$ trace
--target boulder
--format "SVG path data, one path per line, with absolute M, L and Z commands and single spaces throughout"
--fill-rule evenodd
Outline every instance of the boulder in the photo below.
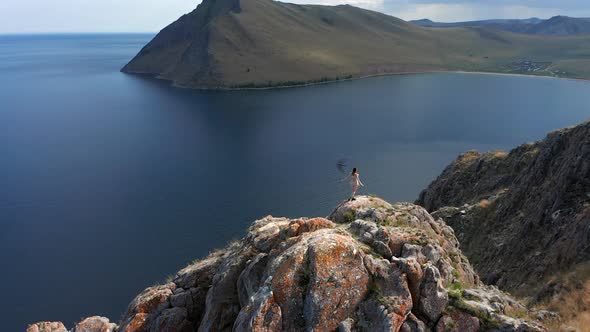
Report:
M 460 311 L 453 310 L 448 314 L 444 314 L 439 320 L 435 328 L 436 332 L 476 332 L 480 331 L 480 323 L 479 319 L 468 314 Z
M 426 332 L 430 331 L 424 322 L 423 322 L 411 313 L 410 313 L 400 330 L 400 332 Z
M 372 278 L 371 295 L 364 305 L 365 311 L 370 321 L 368 324 L 371 330 L 390 331 L 398 331 L 404 323 L 411 311 L 413 306 L 412 299 L 405 274 L 401 270 L 398 266 L 385 259 L 378 259 L 371 256 L 365 256 L 364 263 Z
M 169 297 L 173 294 L 173 291 L 176 287 L 174 283 L 169 283 L 167 284 L 151 287 L 146 289 L 131 302 L 128 308 L 125 316 L 121 323 L 119 331 L 122 332 L 132 332 L 147 331 L 149 328 L 149 323 L 148 319 L 150 315 L 154 315 L 162 309 L 168 306 Z
M 76 325 L 72 332 L 114 332 L 118 326 L 114 323 L 111 323 L 108 318 L 97 316 L 92 316 L 94 317 L 89 317 L 85 319 Z
M 31 324 L 27 327 L 26 332 L 68 332 L 66 328 L 63 324 L 62 322 L 40 322 L 32 324 Z
M 432 323 L 436 322 L 447 305 L 449 300 L 448 294 L 447 290 L 443 287 L 441 276 L 437 268 L 431 264 L 427 264 L 424 269 L 424 276 L 420 288 L 420 298 L 418 304 L 418 311 L 428 319 Z

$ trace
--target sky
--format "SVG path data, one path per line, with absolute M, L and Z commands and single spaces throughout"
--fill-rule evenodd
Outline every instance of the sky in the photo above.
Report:
M 180 16 L 194 9 L 201 2 L 197 0 L 25 0 L 1 0 L 0 5 L 0 33 L 35 33 L 74 32 L 157 32 Z M 382 12 L 407 20 L 426 18 L 442 22 L 450 22 L 497 18 L 528 18 L 532 17 L 547 18 L 557 15 L 564 15 L 578 17 L 590 17 L 590 0 L 416 0 L 282 0 L 286 2 L 324 4 L 329 5 L 348 4 Z

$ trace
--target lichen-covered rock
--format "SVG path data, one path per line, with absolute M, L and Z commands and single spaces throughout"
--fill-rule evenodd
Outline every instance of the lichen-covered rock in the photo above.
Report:
M 364 303 L 365 314 L 368 319 L 364 324 L 369 330 L 380 331 L 398 331 L 404 323 L 411 311 L 413 306 L 412 298 L 408 286 L 406 276 L 399 267 L 387 260 L 383 259 L 377 259 L 371 256 L 366 256 L 364 260 L 367 269 L 372 277 L 372 293 L 368 300 Z
M 312 219 L 300 219 L 294 220 L 290 222 L 285 234 L 285 238 L 298 236 L 304 233 L 309 232 L 313 232 L 320 229 L 329 228 L 334 228 L 335 224 L 331 221 L 327 219 L 323 218 L 314 218 Z
M 386 219 L 387 214 L 392 208 L 391 204 L 377 197 L 363 196 L 356 196 L 354 201 L 346 201 L 337 206 L 328 218 L 329 219 L 337 223 L 348 223 L 357 220 L 363 220 L 376 222 L 380 222 Z
M 114 332 L 117 327 L 115 323 L 111 323 L 108 318 L 97 316 L 92 316 L 94 317 L 89 317 L 85 319 L 76 325 L 72 332 Z
M 63 324 L 62 322 L 39 322 L 34 324 L 30 324 L 27 328 L 26 332 L 68 332 L 66 328 Z
M 466 313 L 455 310 L 452 310 L 451 312 L 442 316 L 439 320 L 436 326 L 436 332 L 476 332 L 480 331 L 480 322 L 478 318 L 470 315 Z
M 406 276 L 409 291 L 410 291 L 413 303 L 418 304 L 421 296 L 420 289 L 423 277 L 424 276 L 421 264 L 419 264 L 415 258 L 410 258 L 408 259 L 398 259 L 394 262 L 399 266 L 400 269 Z
M 418 311 L 427 318 L 430 322 L 435 323 L 439 318 L 442 312 L 447 306 L 449 300 L 447 290 L 444 288 L 442 279 L 438 270 L 434 265 L 426 264 L 424 271 L 424 276 L 420 288 L 420 298 L 418 304 Z
M 161 285 L 148 288 L 145 290 L 132 301 L 128 308 L 127 313 L 121 324 L 120 331 L 123 332 L 130 332 L 149 331 L 149 322 L 148 318 L 151 318 L 161 310 L 168 306 L 169 297 L 173 294 L 173 290 L 177 287 L 174 284 L 170 283 L 169 284 Z
M 347 318 L 347 319 L 341 322 L 338 326 L 338 332 L 352 332 L 354 328 L 354 320 L 350 318 Z
M 588 203 L 590 196 L 590 121 L 580 125 L 551 132 L 544 139 L 517 147 L 508 153 L 498 151 L 483 153 L 472 151 L 462 154 L 445 169 L 440 176 L 421 193 L 417 203 L 423 206 L 455 229 L 463 250 L 486 283 L 493 284 L 509 291 L 517 290 L 527 296 L 537 299 L 544 290 L 545 282 L 551 281 L 561 283 L 561 278 L 587 264 L 590 259 L 590 207 Z M 583 312 L 572 313 L 570 308 L 560 306 L 566 316 L 590 316 L 589 306 L 578 306 Z M 577 296 L 579 290 L 559 290 L 557 296 L 566 299 Z M 590 274 L 579 276 L 578 282 L 590 282 Z
M 241 307 L 239 301 L 237 286 L 238 279 L 241 273 L 245 268 L 248 262 L 256 253 L 252 247 L 248 246 L 243 247 L 241 246 L 232 250 L 223 260 L 213 278 L 211 287 L 207 293 L 205 306 L 206 310 L 198 330 L 201 331 L 224 331 L 232 328 L 234 322 L 237 317 Z
M 464 317 L 474 317 L 485 328 L 495 321 L 504 329 L 535 326 L 522 319 L 511 319 L 508 314 L 518 303 L 504 295 L 498 300 L 495 290 L 484 287 L 459 249 L 453 231 L 441 221 L 433 219 L 423 208 L 407 203 L 392 205 L 378 198 L 361 196 L 354 201 L 345 202 L 336 209 L 330 218 L 294 219 L 266 217 L 253 223 L 244 238 L 179 271 L 168 283 L 147 288 L 132 301 L 120 324 L 120 332 L 259 331 L 386 331 L 423 332 L 455 323 L 474 327 L 477 323 Z M 77 328 L 95 321 L 94 317 L 81 322 Z M 41 332 L 37 326 L 29 332 Z M 356 210 L 348 222 L 351 210 Z M 448 302 L 451 290 L 454 297 Z
M 482 328 L 486 330 L 513 332 L 543 332 L 547 330 L 540 324 L 528 319 L 528 310 L 521 304 L 494 286 L 481 286 L 481 287 L 465 290 L 454 296 L 451 300 L 451 307 L 459 310 L 462 313 L 456 313 L 454 318 L 451 314 L 451 318 L 456 319 L 457 315 L 467 314 L 478 319 Z
M 315 241 L 310 241 L 307 251 L 309 276 L 309 283 L 306 287 L 307 291 L 305 297 L 303 311 L 306 322 L 306 328 L 316 331 L 334 330 L 340 322 L 350 315 L 364 298 L 368 290 L 369 274 L 363 263 L 364 253 L 360 250 L 357 243 L 350 241 L 349 237 L 338 234 L 323 234 L 318 232 L 312 235 Z
M 415 316 L 411 313 L 410 313 L 402 326 L 400 330 L 400 332 L 426 332 L 430 330 L 426 325 L 425 323 L 420 320 Z
M 166 284 L 148 288 L 134 299 L 130 304 L 117 332 L 137 332 L 160 331 L 185 331 L 194 330 L 201 322 L 205 309 L 206 295 L 211 285 L 214 274 L 223 260 L 229 254 L 226 252 L 216 252 L 205 259 L 188 266 L 177 273 L 172 282 Z
M 62 322 L 39 322 L 28 326 L 26 332 L 109 332 L 113 332 L 117 330 L 117 326 L 115 323 L 111 323 L 108 318 L 97 316 L 93 316 L 84 319 L 80 322 L 70 331 L 68 331 Z

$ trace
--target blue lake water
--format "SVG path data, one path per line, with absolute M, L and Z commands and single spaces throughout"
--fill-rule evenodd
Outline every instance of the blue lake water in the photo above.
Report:
M 0 274 L 2 325 L 8 331 L 22 331 L 29 321 L 60 320 L 70 327 L 83 316 L 99 314 L 117 321 L 134 295 L 230 240 L 241 236 L 254 219 L 270 214 L 277 216 L 325 216 L 349 193 L 335 165 L 342 157 L 358 168 L 365 186 L 360 193 L 376 194 L 392 201 L 411 201 L 460 153 L 470 149 L 487 150 L 508 148 L 541 138 L 550 130 L 576 124 L 590 118 L 590 84 L 586 82 L 525 77 L 466 74 L 434 74 L 382 77 L 302 88 L 272 90 L 220 92 L 176 89 L 161 81 L 123 74 L 118 71 L 153 36 L 149 35 L 46 35 L 38 36 L 0 36 Z

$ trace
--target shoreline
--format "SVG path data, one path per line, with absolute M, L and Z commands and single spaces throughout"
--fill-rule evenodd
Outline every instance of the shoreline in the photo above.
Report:
M 474 71 L 452 70 L 440 70 L 418 71 L 414 71 L 387 73 L 372 74 L 355 77 L 322 81 L 320 82 L 311 82 L 302 84 L 278 86 L 248 87 L 225 87 L 221 86 L 217 87 L 195 87 L 182 85 L 173 80 L 162 77 L 152 73 L 130 72 L 120 71 L 123 73 L 144 76 L 148 76 L 155 79 L 169 82 L 172 87 L 191 90 L 212 91 L 233 91 L 256 90 L 288 89 L 295 88 L 299 88 L 343 82 L 352 81 L 378 77 L 410 75 L 431 74 L 445 74 L 443 73 L 456 74 L 495 75 L 538 78 L 550 79 L 567 80 L 583 82 L 590 82 L 590 79 L 563 77 L 559 77 L 544 75 L 533 75 L 517 73 L 504 73 L 496 72 Z

